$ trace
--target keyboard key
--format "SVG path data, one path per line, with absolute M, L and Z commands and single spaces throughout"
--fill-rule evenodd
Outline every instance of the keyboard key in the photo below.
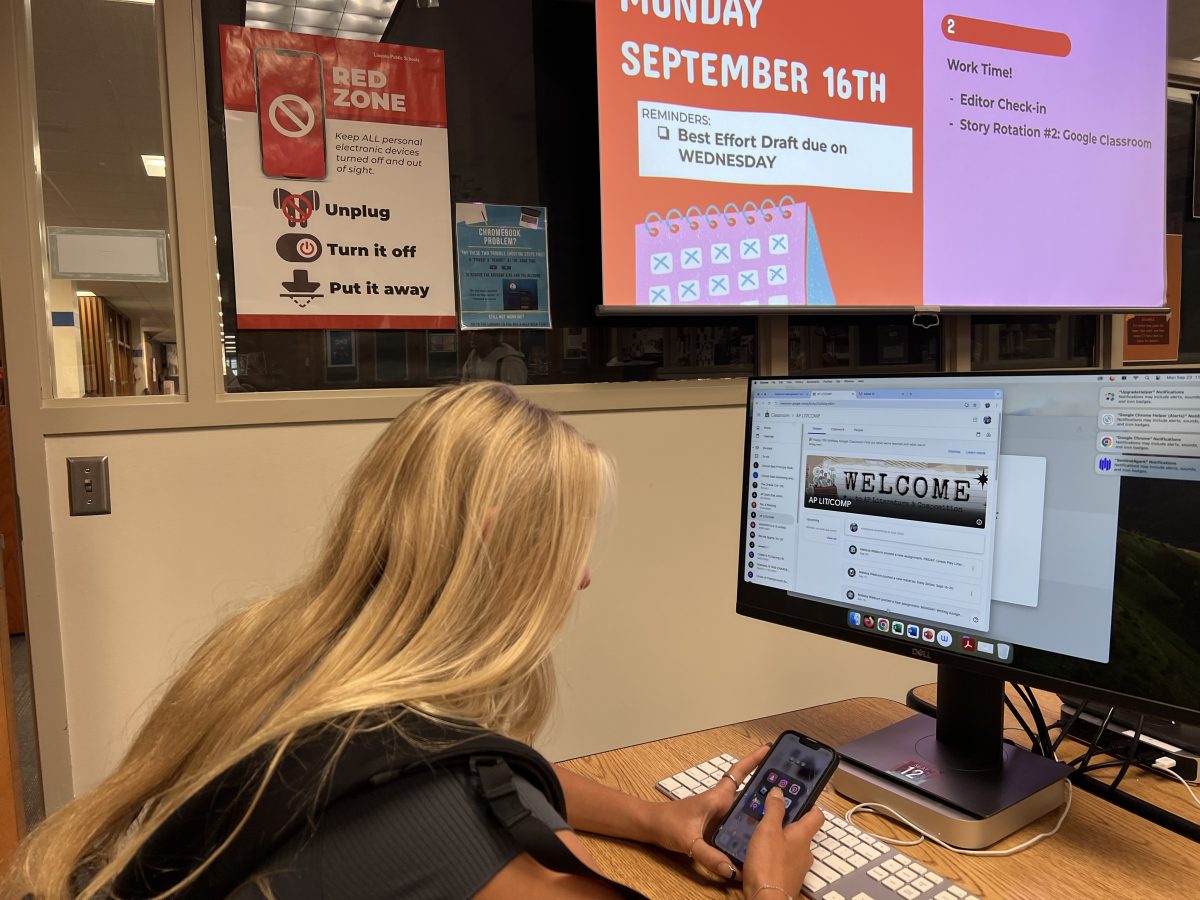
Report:
M 737 758 L 727 753 L 723 753 L 720 758 L 726 761 L 732 765 L 737 762 Z
M 918 874 L 922 875 L 928 871 L 926 867 L 916 862 L 912 862 L 909 867 Z
M 721 773 L 719 769 L 710 762 L 704 762 L 699 764 L 698 768 L 703 772 L 710 776 L 715 776 L 719 777 Z
M 856 868 L 860 868 L 867 864 L 868 860 L 856 853 L 847 858 L 847 862 Z
M 855 826 L 848 824 L 844 826 L 846 831 L 853 835 L 858 836 L 862 834 L 861 830 Z
M 895 873 L 897 877 L 907 883 L 915 880 L 917 876 L 915 873 L 908 869 L 903 869 Z
M 932 889 L 934 885 L 923 877 L 921 877 L 910 883 L 912 887 L 922 893 Z
M 824 860 L 830 855 L 830 851 L 826 848 L 818 845 L 814 845 L 811 850 L 812 853 L 815 859 L 820 860 Z
M 719 782 L 719 778 L 712 777 L 710 776 L 703 781 L 703 785 L 707 788 L 711 788 L 715 786 Z
M 875 900 L 871 895 L 861 892 L 857 894 L 851 900 Z
M 882 881 L 889 877 L 888 872 L 878 865 L 868 871 L 868 875 L 872 878 L 878 881 Z
M 924 874 L 924 878 L 936 885 L 943 883 L 944 878 L 931 870 L 927 870 Z
M 673 778 L 669 777 L 661 780 L 661 781 L 657 783 L 668 791 L 672 791 L 681 785 Z
M 841 876 L 836 870 L 818 860 L 813 863 L 812 871 L 829 883 L 835 881 Z
M 957 885 L 951 885 L 948 890 L 954 897 L 961 898 L 966 898 L 968 895 L 968 891 Z
M 690 789 L 682 786 L 671 792 L 676 799 L 685 799 L 694 795 Z
M 882 865 L 888 872 L 893 874 L 901 870 L 904 867 L 898 862 L 896 858 L 894 858 L 884 862 Z
M 853 847 L 857 847 L 863 842 L 853 835 L 848 835 L 842 839 L 842 843 L 846 846 Z
M 810 871 L 805 877 L 803 883 L 803 887 L 814 894 L 818 891 L 827 886 L 826 882 Z
M 845 830 L 840 827 L 835 826 L 830 832 L 830 835 L 834 838 L 838 840 L 843 839 L 846 835 Z
M 907 867 L 912 861 L 910 858 L 901 853 L 897 853 L 894 858 L 898 862 Z
M 934 900 L 959 900 L 955 896 L 948 891 L 950 890 L 942 890 L 939 894 L 935 895 Z
M 916 898 L 920 896 L 920 892 L 909 886 L 906 886 L 899 889 L 897 893 L 906 900 L 916 900 Z
M 694 778 L 685 772 L 683 773 L 679 773 L 673 777 L 683 785 L 689 787 L 694 788 L 699 784 L 698 780 Z
M 698 781 L 702 781 L 705 777 L 705 773 L 697 767 L 692 767 L 686 771 L 686 774 Z
M 897 891 L 906 885 L 901 880 L 893 875 L 888 877 L 882 882 L 884 886 L 894 891 Z
M 882 855 L 879 851 L 872 847 L 863 844 L 856 848 L 856 852 L 864 856 L 869 860 L 873 860 L 877 859 Z
M 823 895 L 822 900 L 845 900 L 844 896 L 836 891 L 829 891 Z
M 842 875 L 847 875 L 854 871 L 854 868 L 845 861 L 835 855 L 829 857 L 826 861 L 828 865 L 834 869 Z
M 847 859 L 853 854 L 853 849 L 840 845 L 833 851 L 840 859 Z

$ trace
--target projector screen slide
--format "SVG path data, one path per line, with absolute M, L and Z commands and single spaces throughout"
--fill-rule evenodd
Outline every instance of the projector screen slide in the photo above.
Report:
M 1135 309 L 1164 306 L 1166 0 L 652 0 L 597 0 L 604 308 L 818 307 L 822 308 Z

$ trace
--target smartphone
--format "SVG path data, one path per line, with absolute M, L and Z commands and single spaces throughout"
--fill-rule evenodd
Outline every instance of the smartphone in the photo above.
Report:
M 258 106 L 262 170 L 265 176 L 301 179 L 324 179 L 326 175 L 326 147 L 322 60 L 318 53 L 280 48 L 260 47 L 254 51 L 256 93 Z
M 754 829 L 762 818 L 767 794 L 774 787 L 778 786 L 783 793 L 785 806 L 784 825 L 792 823 L 812 808 L 825 785 L 836 770 L 840 757 L 833 748 L 790 729 L 779 736 L 767 756 L 716 830 L 711 843 L 742 867 Z

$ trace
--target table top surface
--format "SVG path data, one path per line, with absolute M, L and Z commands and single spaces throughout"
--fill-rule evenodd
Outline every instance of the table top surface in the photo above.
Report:
M 1200 883 L 1200 850 L 1194 842 L 1161 828 L 1086 792 L 1075 790 L 1071 811 L 1058 834 L 1010 858 L 965 857 L 928 842 L 902 851 L 982 897 L 1184 897 Z M 782 731 L 790 728 L 836 746 L 862 736 L 911 714 L 901 703 L 877 698 L 859 698 L 691 733 L 566 761 L 563 766 L 632 795 L 669 803 L 655 788 L 656 781 L 726 751 L 739 757 L 772 740 Z M 621 840 L 584 834 L 583 839 L 606 874 L 654 898 L 723 897 L 730 893 L 730 883 L 707 876 L 684 856 Z M 911 834 L 879 816 L 855 815 L 855 823 L 886 838 L 909 839 Z M 1001 842 L 994 850 L 1013 846 L 1051 828 L 1060 812 L 1055 811 Z M 827 787 L 821 798 L 823 807 L 842 815 L 852 804 Z M 1182 785 L 1174 784 L 1186 799 Z

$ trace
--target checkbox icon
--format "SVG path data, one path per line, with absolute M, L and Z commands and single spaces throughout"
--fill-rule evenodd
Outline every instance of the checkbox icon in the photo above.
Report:
M 714 243 L 711 247 L 711 261 L 715 264 L 730 263 L 732 260 L 731 245 L 728 243 Z
M 718 275 L 709 277 L 709 296 L 726 296 L 729 292 L 729 284 L 730 280 L 728 275 Z
M 757 239 L 743 239 L 740 243 L 740 253 L 742 259 L 758 259 L 761 255 L 761 242 Z
M 703 262 L 703 256 L 702 249 L 697 246 L 692 248 L 683 248 L 680 254 L 681 269 L 694 269 L 702 267 Z
M 671 253 L 667 252 L 665 253 L 655 253 L 651 254 L 651 273 L 655 275 L 667 274 L 673 272 L 673 258 Z
M 759 272 L 754 269 L 739 271 L 738 286 L 740 290 L 757 290 L 759 286 Z
M 670 129 L 665 126 L 660 126 L 657 128 L 657 132 L 659 139 L 664 140 L 669 140 L 670 136 Z
M 700 284 L 699 280 L 679 281 L 678 290 L 678 298 L 680 302 L 694 302 L 700 300 Z
M 671 301 L 671 292 L 669 286 L 655 286 L 650 288 L 649 293 L 649 302 L 653 305 L 668 305 Z
M 773 255 L 783 255 L 789 253 L 789 240 L 787 234 L 776 234 L 770 236 L 768 240 L 769 253 Z
M 784 265 L 772 265 L 767 267 L 767 283 L 774 286 L 787 284 L 787 267 Z

